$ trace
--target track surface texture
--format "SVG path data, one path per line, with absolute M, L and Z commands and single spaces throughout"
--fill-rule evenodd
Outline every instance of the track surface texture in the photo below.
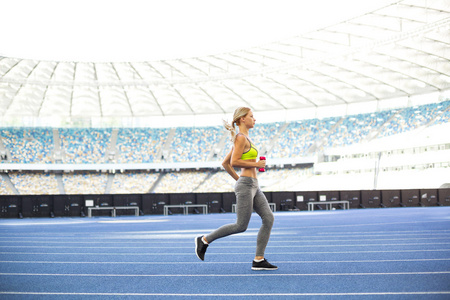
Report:
M 251 271 L 251 264 L 255 250 L 257 233 L 261 223 L 259 216 L 254 214 L 246 232 L 224 238 L 211 243 L 206 253 L 205 261 L 200 261 L 194 253 L 194 238 L 236 220 L 234 213 L 200 215 L 143 216 L 137 217 L 124 216 L 110 217 L 34 219 L 0 219 L 0 299 L 212 299 L 450 299 L 450 207 L 427 207 L 423 208 L 390 208 L 303 212 L 277 212 L 271 237 L 266 252 L 266 259 L 280 268 L 275 271 Z

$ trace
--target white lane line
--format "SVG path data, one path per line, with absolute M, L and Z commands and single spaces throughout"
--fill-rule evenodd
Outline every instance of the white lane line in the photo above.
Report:
M 248 261 L 244 262 L 216 262 L 218 261 L 210 262 L 205 261 L 203 262 L 194 261 L 172 262 L 153 262 L 131 261 L 107 261 L 103 262 L 87 261 L 0 261 L 0 263 L 19 264 L 134 264 L 141 265 L 139 264 L 160 265 L 176 265 L 183 264 L 181 265 L 190 264 L 248 264 Z M 374 263 L 397 262 L 419 262 L 442 261 L 450 261 L 450 258 L 435 258 L 431 259 L 400 259 L 378 260 L 344 260 L 336 261 L 338 260 L 320 261 L 273 261 L 274 263 L 293 264 L 307 264 L 346 263 Z
M 120 224 L 131 223 L 146 223 L 167 222 L 171 220 L 167 219 L 134 219 L 128 220 L 124 219 L 124 220 L 95 219 L 89 220 L 84 219 L 80 220 L 63 220 L 47 221 L 33 220 L 26 222 L 16 222 L 12 221 L 0 222 L 0 226 L 24 226 L 47 225 L 69 225 L 78 224 L 85 225 L 83 224 L 112 223 Z
M 82 293 L 68 292 L 26 292 L 6 291 L 4 292 L 0 292 L 0 295 L 42 295 L 81 296 L 134 296 L 156 296 L 163 297 L 161 296 L 172 297 L 205 297 L 209 298 L 214 297 L 271 297 L 277 296 L 292 297 L 297 297 L 302 296 L 306 297 L 317 296 L 377 296 L 400 295 L 446 295 L 450 294 L 450 291 L 431 291 L 393 292 L 369 292 L 347 293 L 263 293 L 241 294 L 234 293 L 232 294 L 192 294 L 184 293 L 186 294 L 164 293 L 90 293 L 86 292 Z
M 343 236 L 341 237 L 348 236 L 346 237 L 351 236 L 357 235 L 357 236 L 361 235 L 366 236 L 385 236 L 386 234 L 391 235 L 425 235 L 442 234 L 446 234 L 450 233 L 450 230 L 418 230 L 420 231 L 414 230 L 406 230 L 404 231 L 370 231 L 348 232 L 343 232 L 335 233 L 339 235 L 337 236 Z M 331 232 L 321 232 L 316 235 L 325 237 L 326 236 L 334 236 L 336 235 Z
M 0 256 L 1 254 L 8 255 L 6 254 L 15 255 L 81 255 L 85 256 L 87 255 L 120 256 L 166 256 L 183 255 L 187 255 L 192 256 L 192 253 L 183 252 L 181 253 L 143 253 L 141 252 L 137 253 L 133 252 L 121 253 L 116 253 L 106 252 L 102 253 L 82 252 L 69 252 L 65 253 L 55 252 L 56 253 L 50 252 L 0 252 Z M 450 249 L 428 249 L 408 250 L 402 249 L 402 250 L 376 250 L 354 251 L 318 251 L 310 252 L 312 251 L 296 252 L 290 252 L 270 253 L 273 255 L 294 255 L 317 254 L 352 254 L 365 253 L 363 254 L 372 253 L 399 253 L 399 251 L 402 253 L 430 252 L 446 252 L 450 251 Z M 245 255 L 254 254 L 254 252 L 227 252 L 219 253 L 209 252 L 208 255 Z
M 417 225 L 417 224 L 440 223 L 449 223 L 449 220 L 445 219 L 441 219 L 443 220 L 425 221 L 420 221 L 422 220 L 414 221 L 389 222 L 377 223 L 365 223 L 343 224 L 323 225 L 319 225 L 297 226 L 289 227 L 289 229 L 294 230 L 298 229 L 301 230 L 310 229 L 341 228 L 347 228 L 354 227 L 361 228 L 366 226 L 373 227 L 381 226 L 386 225 L 397 225 L 401 224 L 403 225 L 408 224 L 412 224 Z M 318 223 L 318 220 L 313 221 Z
M 394 272 L 372 273 L 311 273 L 297 274 L 293 273 L 287 274 L 279 274 L 275 272 L 265 273 L 241 274 L 87 274 L 49 273 L 0 273 L 0 276 L 45 276 L 68 277 L 257 277 L 278 277 L 291 276 L 300 277 L 305 276 L 309 277 L 318 276 L 322 277 L 323 276 L 383 276 L 414 275 L 439 275 L 450 274 L 450 271 L 436 271 L 434 272 Z
M 446 233 L 419 231 L 424 233 L 411 232 L 413 233 L 398 231 L 398 233 L 392 232 L 350 232 L 347 234 L 341 232 L 333 234 L 334 233 L 326 233 L 320 232 L 315 235 L 300 235 L 300 232 L 295 232 L 295 237 L 303 240 L 310 239 L 314 239 L 319 241 L 322 239 L 328 241 L 330 237 L 335 238 L 341 237 L 346 238 L 366 238 L 371 239 L 375 237 L 398 236 L 417 236 L 424 235 L 428 237 L 438 235 L 438 236 L 450 234 Z M 143 239 L 159 237 L 160 234 L 165 232 L 116 232 L 108 234 L 102 234 L 100 233 L 96 235 L 82 236 L 76 238 L 80 240 L 110 240 L 115 241 L 119 239 Z M 39 239 L 52 240 L 58 240 L 65 238 L 73 240 L 74 236 L 73 235 L 59 234 L 55 234 L 49 235 L 37 233 L 37 234 L 30 236 L 26 236 L 22 235 L 18 236 L 11 234 L 7 236 L 5 235 L 0 237 L 0 240 L 5 239 L 26 239 L 27 241 Z M 247 237 L 249 235 L 241 234 L 233 237 L 241 239 Z M 199 234 L 207 233 L 207 229 L 200 231 L 195 231 Z M 176 231 L 166 231 L 167 234 L 172 233 Z M 274 240 L 280 236 L 274 235 Z M 279 228 L 274 230 L 274 232 L 281 229 Z M 282 239 L 286 239 L 285 235 Z
M 371 247 L 378 246 L 376 247 L 399 246 L 415 246 L 434 245 L 432 246 L 441 245 L 450 245 L 450 242 L 441 242 L 437 243 L 401 243 L 391 244 L 387 243 L 385 244 L 381 243 L 367 244 L 349 244 L 307 245 L 284 245 L 268 246 L 268 248 L 307 248 L 316 247 L 325 248 L 332 247 L 330 248 L 345 247 Z M 51 245 L 53 246 L 37 245 L 27 245 L 23 246 L 17 245 L 13 245 L 11 246 L 0 246 L 0 248 L 38 248 L 49 249 L 47 248 L 56 249 L 78 249 L 76 248 L 85 249 L 161 249 L 161 246 L 59 246 Z M 254 248 L 254 245 L 250 245 L 246 246 L 244 245 L 226 246 L 218 245 L 215 249 L 232 249 L 239 248 L 237 249 L 248 248 Z M 171 246 L 167 248 L 174 249 L 184 249 L 193 248 L 190 246 Z
M 363 238 L 347 239 L 332 239 L 312 240 L 304 239 L 303 237 L 299 240 L 294 240 L 290 239 L 284 240 L 277 240 L 277 242 L 282 242 L 287 244 L 291 243 L 309 243 L 312 245 L 317 246 L 313 243 L 334 242 L 348 242 L 367 241 L 367 240 L 375 242 L 380 241 L 407 241 L 430 240 L 446 240 L 450 239 L 450 235 L 447 237 L 435 237 L 419 238 L 415 237 L 407 238 L 376 238 L 368 237 L 364 239 Z M 28 240 L 20 241 L 14 240 L 0 241 L 1 244 L 13 243 L 16 244 L 24 243 L 29 244 L 115 244 L 120 243 L 131 242 L 134 244 L 143 244 L 154 243 L 154 241 L 136 241 L 136 239 L 130 238 L 124 238 L 122 242 L 117 239 L 112 240 L 114 241 L 100 241 L 96 240 L 92 241 L 73 241 L 73 237 L 71 237 L 70 240 L 64 241 L 66 240 L 58 239 L 57 241 L 39 240 Z M 168 241 L 158 241 L 158 244 L 186 244 L 186 241 Z M 227 241 L 227 244 L 238 244 L 242 245 L 243 241 Z

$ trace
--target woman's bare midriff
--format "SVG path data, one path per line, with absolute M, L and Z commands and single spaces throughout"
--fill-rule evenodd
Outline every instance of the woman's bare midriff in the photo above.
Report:
M 248 177 L 257 178 L 257 172 L 255 167 L 251 167 L 253 168 L 241 168 L 241 174 L 240 176 Z M 252 160 L 247 160 L 250 162 L 256 162 L 256 159 L 250 159 Z

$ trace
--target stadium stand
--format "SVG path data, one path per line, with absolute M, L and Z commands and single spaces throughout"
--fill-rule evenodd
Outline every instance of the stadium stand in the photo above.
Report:
M 137 172 L 126 172 L 122 173 L 115 173 L 114 179 L 111 190 L 111 194 L 122 194 L 143 193 L 147 193 L 154 184 L 159 177 L 159 173 Z
M 273 157 L 279 158 L 288 157 L 300 157 L 305 155 L 310 151 L 315 151 L 321 140 L 327 136 L 332 128 L 336 125 L 340 118 L 334 117 L 332 118 L 327 118 L 322 120 L 316 119 L 304 120 L 290 123 L 280 137 L 277 145 L 273 150 Z
M 29 164 L 36 163 L 52 163 L 51 150 L 53 147 L 53 138 L 51 130 L 47 128 L 2 128 L 0 131 L 1 136 L 5 147 L 9 149 L 11 156 L 9 159 L 12 163 L 25 163 Z M 6 160 L 2 160 L 2 162 L 7 162 Z
M 234 188 L 234 180 L 225 171 L 221 170 L 222 171 L 217 171 L 210 174 L 209 178 L 202 184 L 195 189 L 195 192 L 204 193 L 213 191 L 218 192 L 232 192 Z
M 180 171 L 174 172 L 166 173 L 154 191 L 156 193 L 168 193 L 172 192 L 181 193 L 190 193 L 194 191 L 206 178 L 208 176 L 208 172 L 188 171 Z
M 27 173 L 17 172 L 8 173 L 11 181 L 19 192 L 21 194 L 26 195 L 49 194 L 59 194 L 56 178 L 55 179 L 55 174 L 51 173 L 25 172 Z
M 326 148 L 330 148 L 350 145 L 361 142 L 365 139 L 370 138 L 370 134 L 375 132 L 390 118 L 393 113 L 392 111 L 385 111 L 385 112 L 355 115 L 345 117 L 342 121 L 329 136 L 327 141 Z
M 110 142 L 111 133 L 111 129 L 78 128 L 63 128 L 58 130 L 65 153 L 64 163 L 71 163 L 84 164 L 93 163 L 101 163 L 106 162 L 106 150 Z
M 3 195 L 10 195 L 14 194 L 3 179 L 3 178 L 0 177 L 0 194 Z
M 142 163 L 159 162 L 161 157 L 157 154 L 161 154 L 162 146 L 168 134 L 169 130 L 164 128 L 120 128 L 119 131 L 117 144 L 117 148 L 119 152 L 119 156 L 118 163 Z
M 392 111 L 396 114 L 391 119 L 380 128 L 380 132 L 379 137 L 384 137 L 393 135 L 416 129 L 421 126 L 427 125 L 431 121 L 438 116 L 442 108 L 448 108 L 449 102 L 447 101 L 441 104 L 443 105 L 433 104 L 418 106 L 411 107 L 396 111 Z
M 342 155 L 334 156 L 332 152 L 338 149 L 396 137 L 418 129 L 432 129 L 450 123 L 450 101 L 364 114 L 274 123 L 257 123 L 252 134 L 253 141 L 259 148 L 261 154 L 268 154 L 271 159 L 285 159 L 325 153 L 324 160 L 314 166 L 291 166 L 275 165 L 270 167 L 270 171 L 260 176 L 261 186 L 269 191 L 312 188 L 319 190 L 324 182 L 334 182 L 332 186 L 352 188 L 357 185 L 366 188 L 373 188 L 374 161 L 377 154 L 367 150 L 348 156 Z M 110 163 L 127 165 L 164 163 L 169 164 L 215 161 L 220 162 L 231 148 L 230 136 L 220 126 L 210 127 L 147 128 L 121 128 L 117 130 L 117 143 L 113 143 L 113 129 L 107 128 L 9 128 L 0 129 L 3 145 L 11 156 L 1 164 L 53 164 L 54 158 L 55 141 L 61 140 L 62 163 L 81 165 L 100 164 L 105 167 Z M 63 172 L 62 177 L 62 188 L 58 188 L 58 180 L 53 173 L 11 169 L 8 176 L 20 194 L 56 194 L 129 193 L 212 192 L 228 192 L 233 190 L 233 180 L 222 170 L 215 169 L 203 170 L 181 170 L 177 167 L 160 172 L 156 170 L 124 170 L 108 174 L 111 170 L 107 167 L 93 171 Z M 384 154 L 382 162 L 388 165 L 379 171 L 384 173 L 379 183 L 389 187 L 388 172 L 417 173 L 417 169 L 448 168 L 450 163 L 444 159 L 448 145 L 441 145 L 439 149 L 429 148 L 434 151 L 428 156 L 414 152 L 414 157 L 405 156 L 411 150 L 405 149 L 391 157 L 395 153 Z M 12 193 L 6 182 L 0 181 L 0 190 L 3 195 Z M 419 162 L 411 164 L 407 160 Z M 400 166 L 395 162 L 403 162 Z
M 176 128 L 175 135 L 172 140 L 170 149 L 171 149 L 169 156 L 167 160 L 169 162 L 205 161 L 206 161 L 210 153 L 219 142 L 222 130 L 218 127 L 192 128 L 184 128 Z
M 83 172 L 79 173 L 66 173 L 62 175 L 66 194 L 101 194 L 105 193 L 106 186 L 107 180 L 107 174 L 99 172 Z

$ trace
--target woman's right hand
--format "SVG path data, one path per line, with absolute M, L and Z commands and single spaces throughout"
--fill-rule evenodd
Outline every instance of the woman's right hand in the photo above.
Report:
M 260 160 L 257 162 L 257 166 L 255 167 L 260 168 L 265 168 L 266 164 L 266 160 Z

